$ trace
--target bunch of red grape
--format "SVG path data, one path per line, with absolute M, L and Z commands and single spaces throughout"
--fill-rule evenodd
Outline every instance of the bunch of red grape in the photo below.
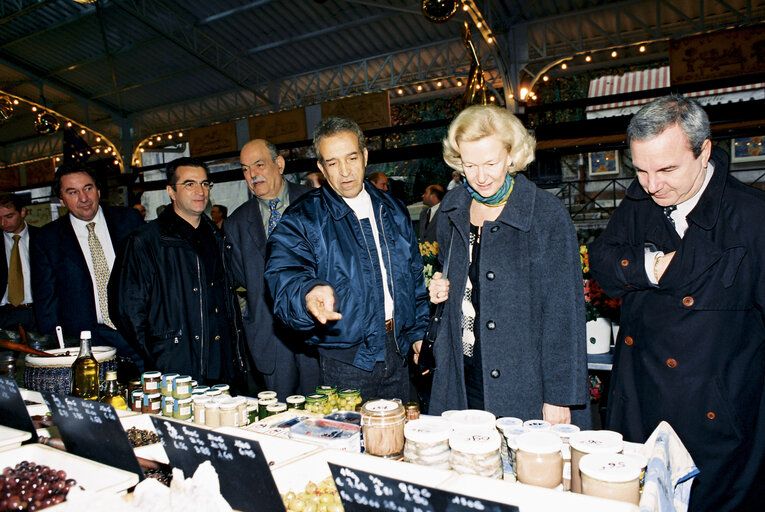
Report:
M 54 469 L 44 465 L 38 465 L 33 462 L 23 461 L 12 468 L 7 466 L 0 477 L 1 490 L 0 495 L 0 511 L 25 511 L 34 512 L 65 501 L 67 493 L 77 482 L 73 479 L 68 479 L 65 471 Z

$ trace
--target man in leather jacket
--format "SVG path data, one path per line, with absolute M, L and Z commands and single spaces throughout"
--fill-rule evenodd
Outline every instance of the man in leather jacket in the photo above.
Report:
M 228 266 L 227 253 L 230 249 L 223 234 L 204 213 L 208 203 L 211 185 L 207 166 L 202 161 L 183 157 L 170 162 L 167 169 L 168 182 L 167 190 L 173 204 L 156 219 L 132 233 L 117 259 L 109 286 L 110 313 L 121 334 L 146 358 L 146 368 L 189 375 L 201 383 L 228 383 L 235 388 L 246 367 L 241 330 L 241 321 Z

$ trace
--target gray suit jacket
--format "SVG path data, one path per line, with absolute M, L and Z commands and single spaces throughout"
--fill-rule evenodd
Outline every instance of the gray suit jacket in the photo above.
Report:
M 271 374 L 280 368 L 276 367 L 280 361 L 292 361 L 291 357 L 287 359 L 278 356 L 289 349 L 282 340 L 287 341 L 283 332 L 285 328 L 273 319 L 271 301 L 267 294 L 263 275 L 266 256 L 266 237 L 257 198 L 253 197 L 234 211 L 226 220 L 223 225 L 226 235 L 232 246 L 232 270 L 236 283 L 246 288 L 248 308 L 243 318 L 246 337 L 250 352 L 258 371 L 264 374 Z M 291 206 L 302 195 L 312 189 L 304 186 L 286 182 Z
M 427 214 L 430 208 L 423 209 L 420 215 L 419 224 L 419 239 L 420 243 L 436 241 L 437 227 L 438 220 L 440 216 L 441 209 L 440 207 L 431 218 L 427 228 L 425 227 Z

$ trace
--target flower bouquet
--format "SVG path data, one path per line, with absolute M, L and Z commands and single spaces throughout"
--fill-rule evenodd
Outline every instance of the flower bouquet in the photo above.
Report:
M 419 248 L 422 258 L 424 266 L 423 273 L 426 288 L 428 287 L 435 271 L 435 265 L 436 265 L 439 248 L 438 243 L 434 241 L 435 242 L 424 242 L 419 244 Z

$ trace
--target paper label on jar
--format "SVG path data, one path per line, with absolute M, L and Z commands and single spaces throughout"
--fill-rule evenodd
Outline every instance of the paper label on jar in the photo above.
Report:
M 181 405 L 179 409 L 180 415 L 185 416 L 186 416 L 191 414 L 191 407 L 187 405 Z
M 190 384 L 178 384 L 176 388 L 178 393 L 179 394 L 184 395 L 190 393 Z
M 159 411 L 158 410 L 160 409 L 160 402 L 158 401 L 154 401 L 149 404 L 150 405 L 150 409 Z
M 147 390 L 155 390 L 159 389 L 159 387 L 158 382 L 154 381 L 155 382 L 149 381 L 145 381 L 144 384 L 144 388 Z
M 395 410 L 401 406 L 397 402 L 385 400 L 379 400 L 366 405 L 366 409 L 370 411 L 377 412 L 383 412 Z

